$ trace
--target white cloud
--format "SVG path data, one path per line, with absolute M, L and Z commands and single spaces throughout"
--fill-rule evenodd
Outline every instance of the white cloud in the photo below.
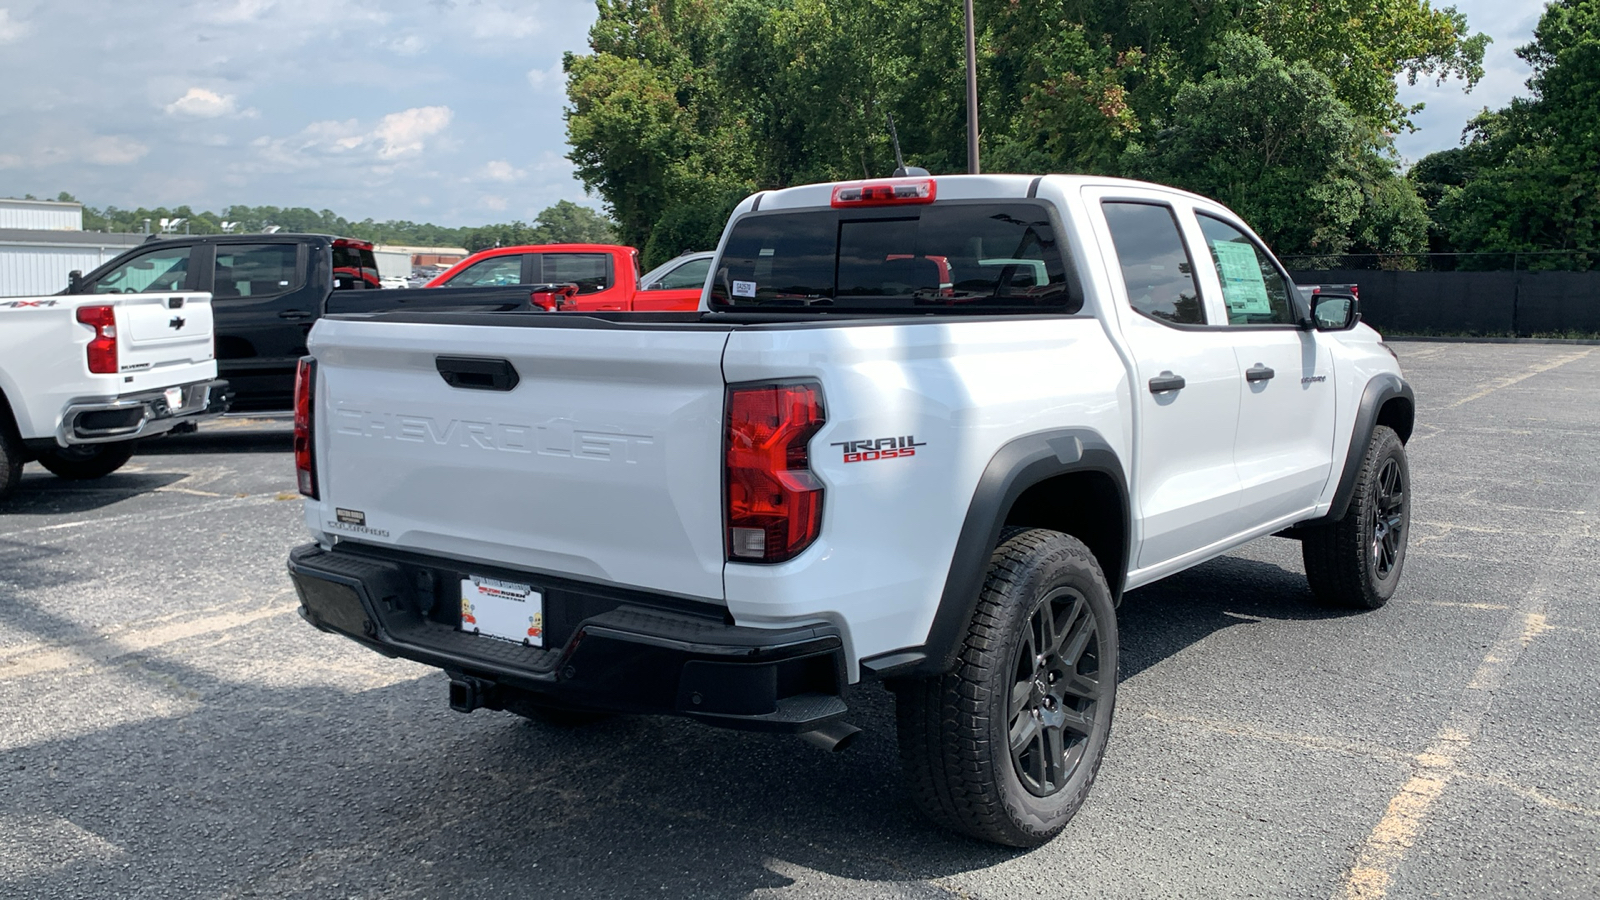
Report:
M 380 43 L 393 52 L 403 56 L 412 56 L 422 53 L 427 47 L 427 43 L 420 35 L 411 34 L 399 39 L 385 39 Z
M 200 87 L 191 87 L 184 95 L 165 107 L 167 113 L 173 115 L 182 115 L 203 118 L 213 118 L 236 113 L 236 98 L 231 95 L 223 95 Z
M 383 144 L 378 153 L 380 158 L 389 159 L 418 152 L 423 149 L 425 140 L 443 131 L 449 124 L 453 115 L 452 110 L 444 105 L 414 108 L 385 116 L 371 136 Z
M 525 39 L 539 33 L 543 27 L 537 15 L 518 9 L 508 9 L 496 3 L 474 3 L 462 8 L 455 9 L 454 13 L 466 22 L 473 37 L 482 40 L 494 40 L 499 41 Z
M 86 140 L 81 147 L 81 159 L 94 164 L 110 166 L 130 164 L 137 161 L 149 153 L 149 148 L 146 144 L 127 137 L 97 136 Z
M 20 156 L 13 154 L 0 154 L 0 169 L 11 168 L 17 168 L 23 166 L 25 161 Z
M 508 200 L 505 196 L 491 195 L 485 195 L 480 202 L 482 206 L 494 211 L 503 211 L 507 209 L 508 205 Z
M 8 9 L 0 8 L 0 44 L 5 44 L 18 39 L 28 33 L 29 27 L 24 23 L 12 20 Z
M 274 6 L 274 0 L 236 0 L 232 3 L 211 5 L 205 13 L 207 20 L 221 24 L 241 24 L 255 21 Z
M 565 75 L 561 63 L 557 63 L 546 69 L 531 69 L 526 74 L 526 78 L 530 86 L 537 92 L 542 93 L 549 90 L 562 88 L 565 84 Z
M 427 140 L 443 131 L 453 118 L 452 110 L 445 106 L 413 108 L 387 115 L 372 129 L 365 129 L 358 119 L 313 122 L 294 137 L 275 139 L 263 136 L 253 142 L 267 160 L 284 166 L 303 168 L 317 165 L 317 157 L 353 153 L 369 153 L 378 159 L 389 160 L 415 155 L 425 149 Z
M 502 160 L 494 160 L 485 165 L 481 173 L 482 177 L 490 180 L 504 182 L 512 182 L 520 180 L 526 176 L 526 171 L 515 168 L 510 162 Z

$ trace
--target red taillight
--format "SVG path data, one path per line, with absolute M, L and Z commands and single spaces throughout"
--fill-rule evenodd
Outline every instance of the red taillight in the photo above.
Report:
M 565 284 L 554 290 L 541 290 L 530 292 L 530 302 L 533 306 L 546 311 L 557 311 L 576 307 L 576 302 L 574 298 L 577 292 L 577 284 Z
M 930 178 L 916 178 L 879 181 L 857 182 L 837 185 L 833 190 L 830 204 L 834 207 L 854 207 L 932 203 L 936 198 L 936 183 Z
M 119 372 L 117 335 L 114 306 L 80 306 L 76 311 L 76 321 L 94 327 L 95 335 L 86 348 L 89 371 L 96 374 L 115 374 Z
M 308 357 L 299 360 L 296 373 L 294 406 L 293 449 L 299 492 L 312 499 L 318 499 L 312 440 L 313 406 L 316 365 L 315 360 Z
M 809 469 L 807 442 L 825 423 L 819 385 L 800 383 L 729 388 L 727 406 L 726 481 L 728 558 L 732 561 L 779 562 L 793 558 L 811 544 L 820 533 L 823 487 Z

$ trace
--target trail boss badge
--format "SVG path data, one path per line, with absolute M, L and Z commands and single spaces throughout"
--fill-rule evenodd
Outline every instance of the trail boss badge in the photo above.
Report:
M 835 442 L 829 445 L 842 448 L 843 462 L 851 463 L 910 457 L 915 455 L 917 447 L 926 446 L 926 442 L 916 442 L 913 436 L 905 436 Z

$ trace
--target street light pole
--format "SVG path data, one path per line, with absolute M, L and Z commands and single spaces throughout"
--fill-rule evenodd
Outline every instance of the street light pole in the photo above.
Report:
M 966 71 L 967 86 L 968 174 L 978 174 L 980 170 L 979 159 L 977 89 L 973 0 L 964 0 L 965 15 Z

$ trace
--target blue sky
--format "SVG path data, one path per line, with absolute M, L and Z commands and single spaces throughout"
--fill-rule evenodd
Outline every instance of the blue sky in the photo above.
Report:
M 349 218 L 408 219 L 452 225 L 527 219 L 561 198 L 599 206 L 574 179 L 564 139 L 562 51 L 583 51 L 596 8 L 590 0 L 221 0 L 130 3 L 125 0 L 0 0 L 0 196 L 70 192 L 93 206 L 182 205 L 218 210 L 231 203 L 329 208 Z M 1484 106 L 1499 107 L 1524 90 L 1528 70 L 1511 52 L 1528 40 L 1544 4 L 1528 0 L 1456 0 L 1473 29 L 1492 35 L 1486 78 L 1469 96 L 1458 82 L 1404 88 L 1401 99 L 1429 106 L 1415 118 L 1421 131 L 1397 137 L 1397 148 L 1409 161 L 1456 144 L 1466 120 Z
M 1470 93 L 1464 92 L 1461 81 L 1449 81 L 1440 86 L 1421 79 L 1415 87 L 1402 83 L 1399 99 L 1406 104 L 1426 103 L 1425 110 L 1412 118 L 1418 132 L 1396 136 L 1396 149 L 1409 164 L 1429 153 L 1458 146 L 1465 124 L 1483 108 L 1499 109 L 1516 96 L 1529 96 L 1525 83 L 1532 71 L 1515 54 L 1515 49 L 1532 41 L 1532 32 L 1547 4 L 1538 0 L 1455 0 L 1451 2 L 1433 2 L 1436 7 L 1454 6 L 1466 15 L 1471 31 L 1485 33 L 1493 39 L 1485 54 L 1485 76 Z

